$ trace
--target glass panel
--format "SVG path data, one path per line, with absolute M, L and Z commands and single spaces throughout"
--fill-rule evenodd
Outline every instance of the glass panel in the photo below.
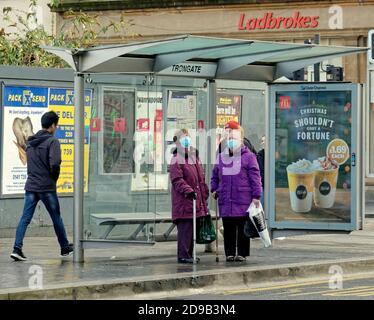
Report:
M 217 101 L 216 118 L 217 129 L 223 128 L 226 123 L 230 120 L 235 120 L 240 122 L 245 132 L 245 136 L 251 143 L 257 152 L 264 147 L 261 143 L 261 139 L 265 134 L 265 94 L 263 90 L 239 90 L 219 88 L 217 91 Z
M 311 47 L 313 48 L 309 48 L 298 50 L 290 51 L 283 54 L 278 55 L 273 58 L 269 58 L 260 61 L 268 62 L 269 63 L 274 62 L 278 62 L 294 60 L 298 59 L 311 58 L 321 55 L 340 54 L 338 53 L 349 51 L 349 49 L 345 49 L 341 48 L 337 49 L 336 47 Z
M 241 41 L 229 39 L 219 39 L 199 37 L 187 37 L 189 38 L 182 39 L 174 42 L 168 43 L 163 43 L 157 44 L 151 47 L 137 50 L 131 53 L 135 54 L 139 54 L 152 55 L 166 53 L 172 53 L 178 51 L 182 51 L 184 50 L 189 51 L 194 49 L 205 48 L 211 46 L 216 46 L 229 44 L 236 43 L 240 43 Z
M 275 141 L 275 186 L 276 190 L 275 209 L 275 221 L 282 221 L 332 223 L 351 223 L 351 159 L 350 155 L 352 134 L 351 124 L 352 120 L 352 94 L 350 90 L 344 91 L 302 91 L 290 90 L 286 91 L 276 92 L 275 99 L 276 120 Z
M 370 84 L 370 89 L 369 95 L 370 101 L 369 108 L 369 174 L 374 174 L 374 121 L 374 71 L 370 71 L 370 76 L 368 80 Z
M 257 53 L 263 53 L 269 51 L 283 50 L 289 48 L 293 48 L 297 45 L 280 44 L 274 43 L 258 42 L 256 43 L 248 44 L 244 44 L 241 46 L 237 46 L 225 48 L 225 47 L 218 49 L 220 50 L 215 50 L 206 54 L 200 55 L 199 54 L 199 58 L 204 59 L 215 59 L 232 56 L 249 55 Z
M 203 80 L 146 76 L 109 76 L 99 75 L 92 78 L 97 93 L 92 110 L 88 191 L 85 195 L 84 209 L 85 235 L 86 239 L 115 240 L 127 239 L 149 241 L 162 237 L 172 230 L 171 212 L 170 184 L 168 170 L 173 144 L 173 136 L 177 128 L 187 128 L 191 132 L 193 144 L 197 145 L 195 139 L 198 122 L 203 128 L 208 122 L 207 96 Z M 166 220 L 168 223 L 159 223 Z
M 84 209 L 85 239 L 116 240 L 126 239 L 148 241 L 154 240 L 155 207 L 150 195 L 150 190 L 154 190 L 153 181 L 150 174 L 156 169 L 153 163 L 152 153 L 154 145 L 151 134 L 154 128 L 156 109 L 162 110 L 161 97 L 151 92 L 150 87 L 151 78 L 147 76 L 132 76 L 99 75 L 91 76 L 97 93 L 93 106 L 91 124 L 88 192 L 85 195 Z
M 101 169 L 103 174 L 115 174 L 132 173 L 134 169 L 134 162 L 132 157 L 134 150 L 133 140 L 134 126 L 134 111 L 132 106 L 134 106 L 135 94 L 134 90 L 125 90 L 120 88 L 102 87 L 103 103 L 103 156 Z
M 155 78 L 156 91 L 162 92 L 163 100 L 163 120 L 164 128 L 163 135 L 164 143 L 162 172 L 156 176 L 155 184 L 168 186 L 166 190 L 157 190 L 157 196 L 154 197 L 156 212 L 160 215 L 164 215 L 171 218 L 171 188 L 169 176 L 169 167 L 175 145 L 173 138 L 177 130 L 184 128 L 188 129 L 192 139 L 192 146 L 195 147 L 199 146 L 197 135 L 198 123 L 203 128 L 208 125 L 207 93 L 204 87 L 204 81 L 200 80 L 184 78 L 175 78 L 159 76 Z M 171 230 L 172 224 L 159 224 L 157 227 L 157 234 L 166 234 Z M 206 153 L 202 152 L 200 156 L 204 158 Z M 177 231 L 174 228 L 172 235 Z M 207 160 L 201 159 L 205 164 Z

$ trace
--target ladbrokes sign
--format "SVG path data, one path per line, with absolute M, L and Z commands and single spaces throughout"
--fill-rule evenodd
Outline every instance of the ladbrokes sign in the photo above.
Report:
M 246 18 L 245 14 L 241 12 L 237 29 L 242 30 L 262 30 L 269 29 L 267 30 L 280 29 L 310 29 L 317 28 L 319 23 L 319 16 L 305 16 L 301 15 L 299 11 L 295 11 L 291 16 L 274 16 L 273 12 L 266 12 L 263 17 L 253 18 Z

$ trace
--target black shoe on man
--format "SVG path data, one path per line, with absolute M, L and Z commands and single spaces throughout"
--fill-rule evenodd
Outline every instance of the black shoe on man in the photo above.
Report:
M 9 256 L 16 261 L 26 261 L 27 259 L 27 257 L 23 254 L 22 250 L 18 248 L 14 248 L 14 249 L 11 255 Z
M 61 249 L 61 257 L 64 257 L 69 256 L 73 253 L 74 249 L 73 248 L 73 244 L 70 244 L 66 247 Z

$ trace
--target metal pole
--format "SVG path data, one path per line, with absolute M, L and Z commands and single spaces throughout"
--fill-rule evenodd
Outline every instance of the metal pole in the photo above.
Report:
M 216 199 L 215 203 L 216 207 L 215 206 L 216 212 L 216 262 L 219 262 L 219 241 L 218 243 L 219 236 L 218 219 L 219 218 L 218 211 L 219 210 L 218 206 L 218 202 Z
M 265 216 L 268 221 L 268 227 L 270 231 L 270 236 L 272 240 L 272 234 L 273 234 L 270 221 L 271 221 L 270 216 L 270 204 L 273 205 L 273 199 L 274 195 L 270 194 L 272 190 L 270 185 L 271 177 L 273 177 L 273 173 L 269 171 L 274 169 L 270 167 L 270 160 L 272 156 L 273 149 L 273 145 L 275 142 L 275 138 L 271 134 L 272 119 L 270 114 L 271 108 L 270 102 L 271 96 L 270 97 L 271 92 L 268 84 L 265 91 L 265 130 L 266 134 L 265 138 L 266 138 L 264 147 L 265 151 L 265 168 L 264 172 L 265 188 L 263 188 L 264 194 L 264 206 Z
M 83 214 L 84 180 L 84 75 L 76 71 L 74 79 L 74 96 L 75 100 L 74 119 L 74 221 L 73 225 L 74 241 L 74 252 L 73 261 L 77 263 L 84 261 L 84 253 L 81 240 L 83 239 Z
M 320 80 L 320 63 L 316 63 L 315 65 L 314 63 L 314 82 L 319 82 Z M 318 34 L 316 34 L 314 38 L 314 43 L 316 44 L 320 44 L 320 35 Z
M 212 169 L 216 159 L 216 101 L 216 97 L 217 85 L 215 80 L 208 80 L 208 106 L 209 122 L 207 127 L 209 139 L 207 139 L 207 144 L 206 148 L 208 152 L 206 172 L 207 181 L 210 182 Z M 210 208 L 213 208 L 213 200 L 210 196 Z
M 193 263 L 195 264 L 197 263 L 196 254 L 196 199 L 193 199 Z

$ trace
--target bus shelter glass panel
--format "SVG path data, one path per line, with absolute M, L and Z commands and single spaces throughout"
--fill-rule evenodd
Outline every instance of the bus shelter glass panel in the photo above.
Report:
M 168 239 L 175 234 L 176 230 L 171 222 L 171 186 L 169 174 L 170 165 L 176 146 L 174 140 L 177 131 L 181 129 L 187 129 L 191 137 L 191 145 L 199 150 L 199 156 L 204 166 L 207 164 L 207 153 L 204 147 L 207 141 L 200 139 L 206 136 L 201 132 L 209 129 L 208 113 L 207 92 L 205 80 L 179 77 L 155 76 L 153 88 L 163 97 L 162 102 L 162 112 L 157 119 L 155 126 L 156 130 L 152 133 L 155 144 L 153 149 L 154 151 L 155 167 L 151 170 L 156 170 L 154 184 L 150 192 L 150 196 L 155 203 L 156 213 L 156 220 L 163 217 L 169 219 L 170 223 L 157 224 L 157 233 L 162 237 Z M 162 121 L 162 132 L 157 128 L 161 125 L 160 121 Z
M 368 114 L 369 120 L 369 140 L 368 138 L 369 143 L 368 172 L 371 177 L 374 177 L 374 70 L 370 70 L 369 73 L 369 93 L 368 91 L 369 99 L 369 116 Z M 370 199 L 370 200 L 374 200 L 374 199 Z M 374 197 L 373 195 L 372 198 Z
M 245 132 L 245 136 L 251 143 L 257 152 L 263 148 L 263 144 L 261 138 L 265 136 L 265 85 L 261 88 L 260 84 L 253 84 L 241 81 L 217 81 L 216 110 L 216 117 L 217 139 L 219 140 L 225 125 L 229 120 L 234 120 L 240 123 Z
M 161 169 L 158 164 L 160 160 L 153 157 L 153 151 L 161 138 L 152 134 L 157 131 L 161 135 L 163 131 L 162 116 L 162 95 L 151 86 L 151 77 L 147 75 L 110 75 L 97 75 L 92 77 L 93 84 L 97 93 L 92 110 L 90 125 L 90 146 L 88 190 L 85 194 L 84 209 L 84 233 L 85 239 L 116 240 L 130 240 L 153 241 L 156 210 L 154 199 L 150 195 L 151 186 L 157 184 L 153 173 Z
M 173 138 L 178 129 L 188 129 L 192 138 L 192 145 L 199 148 L 199 131 L 209 128 L 208 117 L 207 93 L 205 81 L 188 78 L 159 77 L 152 75 L 137 76 L 133 75 L 119 76 L 109 76 L 101 75 L 92 77 L 97 94 L 92 113 L 88 191 L 85 197 L 85 239 L 116 240 L 136 240 L 151 241 L 168 238 L 175 231 L 171 218 L 171 189 L 169 175 L 169 166 L 175 145 Z M 204 149 L 200 154 L 203 164 L 207 163 L 207 154 Z
M 337 85 L 329 84 L 312 85 L 308 84 L 298 84 L 296 85 L 273 85 L 270 92 L 271 138 L 271 151 L 270 155 L 271 181 L 271 227 L 279 227 L 348 230 L 354 230 L 356 223 L 356 203 L 357 199 L 355 186 L 356 172 L 356 119 L 357 86 L 346 84 Z

